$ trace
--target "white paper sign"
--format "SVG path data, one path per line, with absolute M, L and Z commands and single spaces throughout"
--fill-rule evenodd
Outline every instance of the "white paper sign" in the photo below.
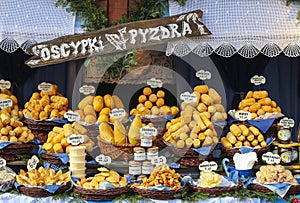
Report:
M 199 165 L 199 170 L 202 171 L 207 172 L 211 172 L 217 170 L 218 166 L 216 162 L 212 161 L 208 162 L 209 161 L 205 161 L 200 164 Z
M 76 145 L 75 146 L 80 144 L 83 143 L 84 143 L 84 139 L 83 135 L 79 135 L 74 134 L 70 135 L 67 139 L 67 142 L 72 145 Z
M 197 100 L 197 95 L 193 93 L 185 92 L 180 95 L 180 99 L 187 103 L 189 103 L 196 102 Z
M 81 120 L 80 119 L 80 114 L 76 112 L 70 111 L 70 110 L 64 113 L 64 118 L 66 118 L 69 122 L 73 122 Z
M 110 116 L 114 118 L 123 118 L 126 114 L 126 113 L 125 109 L 119 109 L 115 108 L 110 111 Z
M 161 80 L 159 79 L 152 78 L 147 81 L 147 85 L 148 85 L 152 88 L 161 88 L 163 84 Z
M 197 77 L 201 80 L 207 80 L 211 79 L 211 73 L 208 71 L 202 70 L 200 70 L 196 72 L 196 77 Z
M 254 75 L 251 79 L 250 82 L 255 85 L 257 86 L 263 84 L 267 83 L 266 82 L 266 78 L 263 76 Z
M 167 160 L 166 161 L 166 157 L 162 156 L 158 156 L 160 157 L 155 157 L 151 159 L 152 166 L 153 165 L 158 166 L 164 164 L 166 164 Z
M 294 127 L 294 123 L 295 123 L 293 119 L 289 119 L 286 117 L 284 117 L 284 118 L 280 120 L 280 124 L 284 127 L 282 128 L 293 128 Z
M 234 114 L 236 119 L 242 121 L 251 120 L 252 118 L 252 116 L 250 112 L 241 110 L 239 110 L 234 113 L 236 114 Z
M 31 158 L 31 159 L 28 160 L 27 165 L 27 169 L 28 171 L 31 170 L 35 169 L 37 165 L 39 162 L 39 160 L 37 156 L 35 155 L 34 154 Z
M 264 153 L 262 156 L 262 160 L 263 160 L 268 164 L 279 164 L 281 160 L 280 156 L 278 154 L 274 154 L 271 152 L 266 152 L 268 153 Z
M 6 160 L 2 158 L 0 158 L 0 168 L 7 166 L 6 165 Z
M 0 99 L 0 109 L 5 109 L 5 108 L 13 106 L 13 103 L 11 99 Z
M 94 94 L 95 92 L 95 87 L 90 85 L 84 85 L 79 88 L 79 92 L 85 95 Z
M 140 133 L 146 136 L 156 136 L 157 134 L 157 129 L 154 127 L 147 126 L 140 128 Z
M 111 162 L 111 157 L 110 156 L 106 156 L 102 154 L 99 155 L 95 157 L 95 161 L 102 165 L 110 164 Z
M 52 91 L 52 87 L 53 88 L 51 83 L 50 83 L 43 82 L 38 85 L 38 90 L 42 91 L 40 92 L 45 92 Z
M 10 89 L 11 85 L 10 81 L 6 81 L 2 79 L 0 81 L 0 89 Z

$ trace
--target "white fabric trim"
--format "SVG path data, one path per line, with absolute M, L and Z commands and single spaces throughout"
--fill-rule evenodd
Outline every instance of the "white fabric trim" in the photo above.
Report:
M 0 8 L 0 48 L 9 53 L 16 51 L 18 48 L 22 48 L 24 51 L 31 45 L 36 43 L 53 39 L 62 36 L 74 34 L 75 17 L 70 13 L 66 12 L 66 9 L 61 7 L 57 8 L 55 4 L 57 0 L 39 0 L 41 1 L 24 0 L 20 1 L 16 0 L 12 0 L 6 1 L 2 0 Z
M 297 13 L 300 9 L 300 3 L 293 3 L 289 6 L 286 6 L 285 0 L 188 0 L 184 6 L 180 6 L 173 0 L 169 0 L 170 5 L 169 10 L 169 15 L 175 15 L 199 9 L 203 11 L 202 21 L 211 32 L 212 34 L 208 36 L 194 38 L 191 40 L 186 39 L 168 43 L 166 53 L 169 55 L 174 54 L 178 56 L 183 56 L 192 52 L 203 57 L 208 56 L 214 52 L 225 57 L 230 57 L 234 54 L 237 53 L 246 58 L 253 58 L 260 52 L 269 57 L 274 57 L 283 52 L 287 57 L 295 57 L 300 56 L 300 21 L 296 20 Z

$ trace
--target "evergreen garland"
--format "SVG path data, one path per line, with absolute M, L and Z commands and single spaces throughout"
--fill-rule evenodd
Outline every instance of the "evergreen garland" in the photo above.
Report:
M 137 2 L 137 0 L 131 0 L 133 6 L 128 8 L 128 17 L 125 13 L 122 17 L 118 22 L 119 23 L 131 22 L 136 21 L 142 20 L 153 19 L 158 18 L 165 14 L 168 6 L 168 4 L 166 0 L 140 0 L 140 2 Z
M 87 31 L 93 31 L 98 30 L 104 28 L 108 26 L 108 20 L 106 16 L 104 14 L 104 9 L 102 8 L 97 8 L 95 4 L 95 0 L 57 0 L 56 5 L 57 7 L 61 6 L 63 7 L 67 7 L 65 11 L 70 12 L 78 15 L 79 19 L 83 21 L 83 23 L 82 27 Z

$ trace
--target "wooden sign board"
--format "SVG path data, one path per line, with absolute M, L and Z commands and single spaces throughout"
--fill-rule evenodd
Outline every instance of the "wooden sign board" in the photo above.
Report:
M 36 44 L 27 51 L 35 55 L 24 63 L 33 68 L 79 59 L 101 54 L 134 49 L 139 49 L 156 44 L 165 43 L 171 40 L 178 39 L 185 37 L 189 38 L 195 36 L 202 36 L 212 34 L 201 21 L 202 13 L 201 9 L 191 12 L 174 16 L 156 19 L 139 21 L 117 25 L 113 27 L 102 29 L 98 31 L 87 33 L 65 36 L 41 43 Z

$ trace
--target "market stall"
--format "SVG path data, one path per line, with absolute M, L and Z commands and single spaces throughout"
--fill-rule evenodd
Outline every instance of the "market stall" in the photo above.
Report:
M 37 82 L 28 80 L 24 87 L 28 95 L 22 103 L 11 89 L 11 81 L 0 79 L 0 122 L 0 166 L 3 176 L 0 199 L 11 202 L 24 201 L 50 202 L 84 201 L 91 202 L 134 201 L 138 200 L 160 202 L 243 202 L 290 201 L 299 194 L 299 147 L 297 129 L 299 122 L 299 101 L 298 75 L 299 36 L 296 12 L 300 6 L 296 4 L 287 5 L 282 1 L 186 1 L 183 7 L 174 1 L 170 1 L 169 17 L 123 24 L 88 33 L 73 35 L 64 34 L 60 37 L 41 41 L 25 50 L 34 55 L 23 62 L 30 68 L 40 70 L 52 70 L 38 75 Z M 52 77 L 53 71 L 69 62 L 76 71 L 57 85 Z

